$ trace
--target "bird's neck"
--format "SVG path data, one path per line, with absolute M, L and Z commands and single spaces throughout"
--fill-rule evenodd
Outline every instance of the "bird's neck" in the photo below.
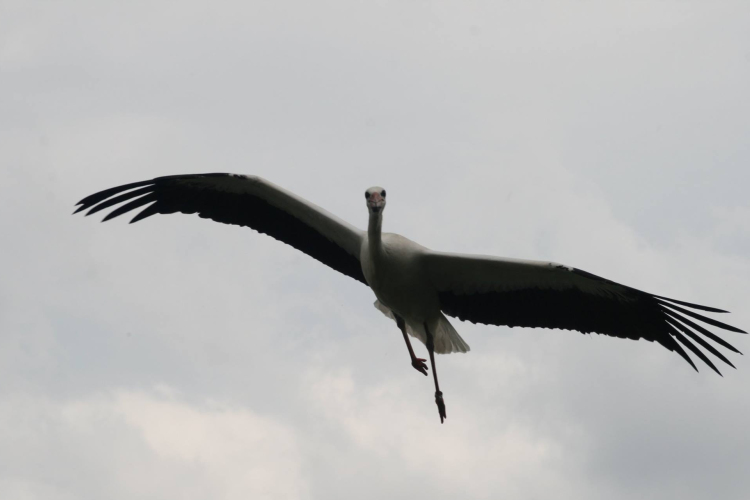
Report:
M 382 216 L 382 212 L 378 213 L 370 213 L 369 217 L 368 232 L 368 243 L 372 254 L 375 255 L 379 254 L 381 250 L 381 238 Z

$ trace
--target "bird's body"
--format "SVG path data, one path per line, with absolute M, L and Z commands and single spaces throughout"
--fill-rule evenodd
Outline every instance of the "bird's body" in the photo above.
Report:
M 389 308 L 410 322 L 421 324 L 435 317 L 441 311 L 437 295 L 429 286 L 419 265 L 423 247 L 399 235 L 386 233 L 379 242 L 369 237 L 364 240 L 361 254 L 362 270 L 368 284 L 381 304 Z
M 717 369 L 699 346 L 731 366 L 731 362 L 706 339 L 734 352 L 739 351 L 694 320 L 726 330 L 745 333 L 739 329 L 695 312 L 701 310 L 720 314 L 727 311 L 653 295 L 558 263 L 434 252 L 400 235 L 381 232 L 386 193 L 381 187 L 369 188 L 365 194 L 369 216 L 367 232 L 360 230 L 313 204 L 261 178 L 230 174 L 195 174 L 163 177 L 108 189 L 84 198 L 78 211 L 89 209 L 87 215 L 123 202 L 103 220 L 146 206 L 131 222 L 135 222 L 155 214 L 191 213 L 220 222 L 249 227 L 295 247 L 337 271 L 370 286 L 377 298 L 376 307 L 396 322 L 404 337 L 414 368 L 427 375 L 425 360 L 416 357 L 409 340 L 409 334 L 425 343 L 429 352 L 441 421 L 445 419 L 445 407 L 435 371 L 434 353 L 467 352 L 469 347 L 444 315 L 483 324 L 566 329 L 637 340 L 641 338 L 658 343 L 681 356 L 697 370 L 696 366 L 682 347 L 687 348 L 718 373 Z
M 424 257 L 430 250 L 400 235 L 391 233 L 382 233 L 382 237 L 368 234 L 364 239 L 360 256 L 363 272 L 368 284 L 377 298 L 376 307 L 393 320 L 396 314 L 404 319 L 409 334 L 426 344 L 427 337 L 425 326 L 434 333 L 435 352 L 442 354 L 453 352 L 466 352 L 470 349 L 441 312 L 438 291 L 431 285 L 424 266 Z

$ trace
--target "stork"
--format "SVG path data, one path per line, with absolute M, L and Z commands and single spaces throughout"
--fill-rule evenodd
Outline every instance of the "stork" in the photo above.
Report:
M 695 312 L 723 313 L 727 311 L 647 293 L 569 266 L 548 262 L 435 252 L 397 234 L 382 232 L 383 214 L 386 204 L 386 189 L 371 186 L 364 194 L 369 215 L 367 231 L 362 231 L 302 198 L 259 177 L 222 173 L 165 176 L 106 189 L 82 199 L 75 213 L 88 209 L 87 216 L 124 202 L 105 217 L 104 221 L 145 206 L 130 222 L 136 222 L 156 214 L 194 213 L 217 222 L 249 227 L 292 246 L 337 271 L 369 286 L 375 294 L 377 309 L 396 322 L 403 336 L 413 368 L 427 376 L 426 359 L 416 357 L 409 337 L 418 338 L 427 348 L 435 389 L 435 399 L 442 424 L 446 417 L 446 405 L 439 386 L 434 355 L 469 351 L 469 347 L 447 319 L 445 315 L 474 323 L 497 325 L 562 329 L 656 342 L 680 355 L 697 371 L 697 367 L 683 346 L 720 375 L 719 370 L 698 346 L 734 368 L 733 364 L 706 339 L 741 355 L 737 349 L 696 321 L 733 332 L 746 333 L 742 330 Z

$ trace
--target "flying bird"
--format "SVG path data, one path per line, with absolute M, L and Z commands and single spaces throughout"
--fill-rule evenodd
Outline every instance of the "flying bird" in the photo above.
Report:
M 435 398 L 441 422 L 446 418 L 445 400 L 439 386 L 434 353 L 469 352 L 469 347 L 445 316 L 470 322 L 513 327 L 554 328 L 656 342 L 679 355 L 698 371 L 685 348 L 721 375 L 703 349 L 729 365 L 735 367 L 709 340 L 731 351 L 741 354 L 737 349 L 699 323 L 739 333 L 746 332 L 696 312 L 723 313 L 727 311 L 650 294 L 559 263 L 435 252 L 397 234 L 382 232 L 383 214 L 386 204 L 386 189 L 371 186 L 364 193 L 369 216 L 367 231 L 360 230 L 312 203 L 259 177 L 223 173 L 166 176 L 107 189 L 83 198 L 74 214 L 88 209 L 87 215 L 124 203 L 109 213 L 103 222 L 145 206 L 130 222 L 136 222 L 156 214 L 194 213 L 217 222 L 248 227 L 294 247 L 333 269 L 370 287 L 376 296 L 375 307 L 395 322 L 403 335 L 413 368 L 427 376 L 427 360 L 416 356 L 409 337 L 418 338 L 427 348 L 435 389 Z

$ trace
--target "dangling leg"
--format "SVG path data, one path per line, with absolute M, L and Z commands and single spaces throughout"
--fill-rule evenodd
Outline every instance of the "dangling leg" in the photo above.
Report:
M 428 328 L 427 323 L 424 323 L 424 326 L 426 334 L 426 346 L 428 350 L 432 368 L 436 392 L 435 393 L 435 400 L 438 407 L 441 423 L 442 424 L 447 417 L 443 395 L 439 388 L 434 356 L 434 339 L 433 335 Z
M 418 371 L 426 376 L 427 374 L 426 360 L 416 357 L 409 339 L 406 329 L 405 321 L 399 316 L 394 313 L 396 320 L 398 326 L 402 332 L 410 355 L 413 367 Z

